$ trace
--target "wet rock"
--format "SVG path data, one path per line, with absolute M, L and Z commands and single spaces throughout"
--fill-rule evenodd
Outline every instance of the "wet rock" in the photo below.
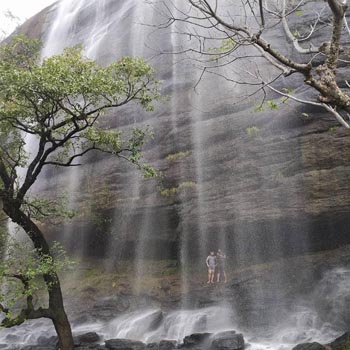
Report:
M 47 337 L 43 336 L 40 336 L 37 341 L 38 345 L 43 346 L 51 347 L 54 348 L 58 347 L 58 337 L 56 336 Z
M 147 322 L 149 324 L 148 329 L 150 331 L 154 330 L 158 328 L 162 322 L 164 317 L 163 312 L 160 310 L 157 311 L 151 315 L 150 314 L 150 318 L 144 321 Z
M 148 343 L 146 346 L 146 350 L 159 350 L 159 344 L 157 343 Z
M 109 320 L 113 318 L 118 314 L 122 313 L 128 310 L 130 306 L 130 302 L 129 302 L 128 298 L 121 296 L 117 296 L 119 297 L 107 298 L 99 301 L 95 303 L 91 311 L 91 315 L 94 317 L 105 320 Z
M 239 334 L 234 331 L 225 331 L 227 332 L 222 332 L 218 333 L 213 336 L 210 348 L 212 350 L 239 350 L 244 348 L 244 339 L 242 334 Z
M 54 350 L 58 349 L 56 347 L 52 347 L 45 345 L 40 345 L 42 346 L 36 345 L 29 345 L 19 348 L 21 350 Z
M 293 350 L 326 350 L 327 348 L 321 344 L 320 344 L 316 342 L 311 342 L 313 343 L 305 343 L 299 344 L 292 349 Z
M 186 347 L 195 347 L 199 345 L 206 344 L 212 334 L 210 333 L 194 333 L 193 335 L 187 336 L 183 339 L 183 346 Z
M 166 294 L 168 294 L 171 288 L 171 285 L 169 281 L 165 279 L 163 279 L 162 281 L 161 279 L 160 285 L 160 289 Z
M 106 348 L 105 346 L 96 344 L 90 344 L 86 345 L 76 346 L 73 348 L 76 350 L 105 350 Z
M 14 334 L 10 334 L 6 336 L 5 339 L 8 344 L 11 344 L 19 340 L 21 338 Z
M 162 340 L 159 344 L 159 350 L 172 350 L 176 348 L 177 344 L 177 342 L 176 341 L 166 340 Z
M 77 345 L 81 345 L 97 343 L 101 339 L 99 335 L 97 333 L 93 332 L 90 332 L 74 337 L 74 343 Z
M 336 339 L 331 343 L 330 344 L 330 348 L 331 346 L 332 350 L 346 350 L 350 349 L 350 332 L 346 332 L 346 333 Z
M 113 350 L 144 350 L 146 346 L 145 344 L 140 341 L 135 341 L 127 339 L 113 339 L 105 341 L 105 343 L 106 349 Z

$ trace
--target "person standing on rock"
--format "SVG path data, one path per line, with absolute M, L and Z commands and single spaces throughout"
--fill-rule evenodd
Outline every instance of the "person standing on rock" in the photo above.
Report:
M 208 268 L 208 282 L 206 283 L 214 283 L 214 280 L 215 268 L 217 264 L 216 257 L 214 254 L 213 250 L 209 255 L 206 260 L 206 264 Z
M 217 281 L 219 284 L 220 280 L 220 275 L 223 275 L 225 284 L 227 282 L 227 278 L 225 269 L 226 261 L 226 255 L 219 249 L 218 248 L 217 257 L 217 268 L 218 266 L 217 273 Z

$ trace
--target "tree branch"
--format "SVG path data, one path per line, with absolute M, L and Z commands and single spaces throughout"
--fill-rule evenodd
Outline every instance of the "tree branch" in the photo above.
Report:
M 318 48 L 314 47 L 311 42 L 310 48 L 306 49 L 301 47 L 298 40 L 292 33 L 289 28 L 289 27 L 286 14 L 286 0 L 283 0 L 282 5 L 282 18 L 281 16 L 283 28 L 288 39 L 292 42 L 294 47 L 297 51 L 298 53 L 305 54 L 315 53 L 319 52 Z
M 26 299 L 27 303 L 26 308 L 21 310 L 21 312 L 15 317 L 11 318 L 9 314 L 9 309 L 0 304 L 0 312 L 5 313 L 5 317 L 0 324 L 2 326 L 6 328 L 10 328 L 11 327 L 20 325 L 27 320 L 31 319 L 46 318 L 52 318 L 52 314 L 50 310 L 42 308 L 34 309 L 33 300 L 32 295 L 26 293 L 29 291 L 29 282 L 30 282 L 28 278 L 20 274 L 5 274 L 4 277 L 10 278 L 14 278 L 22 282 L 23 286 L 23 295 L 26 295 Z

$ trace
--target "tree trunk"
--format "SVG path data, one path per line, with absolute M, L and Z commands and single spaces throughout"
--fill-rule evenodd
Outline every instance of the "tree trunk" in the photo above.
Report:
M 49 296 L 49 305 L 48 310 L 58 336 L 59 342 L 60 350 L 74 350 L 74 345 L 73 338 L 70 324 L 64 308 L 62 293 L 59 278 L 56 272 L 52 272 L 43 275 Z M 20 208 L 20 207 L 16 201 L 8 200 L 3 200 L 3 210 L 14 222 L 24 229 L 28 236 L 31 240 L 37 252 L 39 259 L 48 256 L 52 257 L 48 244 L 43 234 L 39 228 Z
M 57 316 L 55 315 L 52 320 L 53 323 L 58 336 L 59 344 L 59 349 L 64 350 L 73 350 L 74 348 L 73 336 L 72 335 L 71 327 L 66 314 L 63 308 L 59 308 L 61 309 L 57 312 Z
M 70 324 L 64 308 L 62 293 L 60 283 L 58 276 L 54 273 L 54 277 L 56 281 L 53 287 L 49 288 L 49 308 L 53 313 L 52 321 L 58 336 L 59 342 L 59 348 L 62 350 L 73 350 L 74 346 L 73 338 Z

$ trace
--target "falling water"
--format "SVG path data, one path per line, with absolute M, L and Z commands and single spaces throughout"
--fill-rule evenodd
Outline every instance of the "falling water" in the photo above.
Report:
M 259 118 L 244 110 L 245 116 L 234 104 L 246 90 L 216 75 L 204 76 L 194 92 L 193 87 L 201 76 L 200 63 L 195 67 L 176 55 L 156 56 L 156 47 L 167 53 L 182 50 L 192 43 L 177 34 L 187 28 L 174 24 L 161 33 L 152 33 L 152 29 L 142 24 L 160 21 L 157 11 L 145 2 L 138 0 L 111 1 L 105 0 L 63 0 L 56 4 L 56 14 L 44 45 L 42 58 L 59 53 L 67 46 L 82 44 L 86 55 L 103 63 L 108 63 L 124 55 L 145 56 L 155 67 L 160 69 L 166 91 L 170 91 L 170 100 L 166 107 L 160 105 L 159 121 L 152 117 L 146 122 L 155 128 L 155 140 L 164 143 L 150 146 L 151 150 L 146 150 L 156 162 L 162 162 L 167 155 L 182 151 L 188 153 L 186 158 L 171 165 L 167 164 L 169 169 L 175 169 L 174 187 L 186 181 L 192 184 L 190 196 L 181 192 L 170 210 L 178 215 L 178 227 L 172 229 L 178 236 L 180 244 L 178 255 L 180 262 L 182 296 L 191 291 L 191 277 L 196 271 L 188 271 L 188 267 L 198 265 L 205 271 L 204 262 L 209 250 L 223 249 L 232 265 L 238 268 L 272 258 L 283 257 L 286 241 L 291 249 L 306 251 L 308 246 L 307 225 L 298 237 L 289 237 L 287 232 L 280 232 L 279 227 L 263 226 L 256 219 L 256 226 L 245 226 L 243 219 L 254 215 L 257 207 L 262 207 L 265 215 L 275 202 L 285 202 L 291 211 L 305 199 L 296 192 L 288 196 L 282 191 L 275 198 L 260 180 L 269 177 L 270 173 L 279 174 L 282 179 L 271 179 L 276 182 L 283 181 L 283 168 L 278 161 L 286 154 L 269 144 L 265 145 L 271 151 L 266 159 L 257 158 L 257 164 L 249 164 L 250 153 L 260 154 L 260 135 L 255 139 L 256 147 L 248 149 L 239 146 L 234 136 L 223 145 L 214 143 L 228 131 L 235 136 L 246 132 Z M 57 188 L 65 187 L 69 195 L 69 205 L 73 207 L 81 200 L 82 184 L 90 176 L 101 177 L 101 170 L 113 170 L 111 185 L 117 187 L 120 181 L 124 188 L 112 207 L 111 225 L 105 233 L 108 239 L 105 249 L 105 266 L 109 271 L 123 259 L 128 259 L 133 268 L 134 279 L 133 292 L 139 294 L 144 276 L 148 273 L 147 261 L 156 255 L 157 249 L 153 246 L 154 232 L 161 223 L 168 228 L 172 225 L 170 218 L 160 219 L 157 211 L 160 200 L 154 184 L 145 182 L 139 174 L 130 175 L 124 167 L 119 168 L 107 158 L 86 166 L 88 175 L 74 168 L 65 173 L 57 173 L 55 179 Z M 192 307 L 192 299 L 182 298 L 179 310 L 166 311 L 155 309 L 140 310 L 119 316 L 113 321 L 82 324 L 75 328 L 75 332 L 96 331 L 106 339 L 122 337 L 150 342 L 171 339 L 181 342 L 184 336 L 197 332 L 213 332 L 240 327 L 238 311 L 226 300 L 227 295 L 219 289 L 209 289 L 204 280 L 200 287 L 218 296 L 213 307 Z M 340 327 L 333 327 L 349 288 L 349 271 L 345 268 L 330 271 L 311 294 L 314 300 L 333 298 L 340 302 L 328 303 L 332 320 L 328 323 L 322 318 L 320 305 L 298 301 L 285 322 L 266 334 L 245 333 L 253 349 L 285 349 L 298 342 L 314 340 L 326 342 L 338 335 Z M 12 343 L 33 344 L 43 332 L 51 332 L 45 322 L 34 323 L 40 331 L 29 339 L 27 330 L 16 329 L 0 336 L 1 343 L 14 339 Z M 252 309 L 257 308 L 267 293 L 258 280 L 246 297 Z M 130 116 L 122 115 L 122 129 L 131 124 L 144 125 L 142 111 L 125 109 Z M 235 171 L 244 179 L 237 185 L 230 180 L 229 185 L 236 189 L 235 193 L 226 188 L 211 188 L 213 182 L 224 183 Z M 273 277 L 279 292 L 287 289 L 285 270 L 283 266 Z M 63 226 L 63 239 L 68 247 L 74 236 L 74 225 Z M 245 179 L 253 176 L 257 178 L 254 189 L 247 191 Z M 229 67 L 230 74 L 237 74 L 246 68 L 238 64 Z M 167 124 L 166 135 L 157 135 L 158 123 Z M 78 249 L 82 255 L 86 249 L 83 234 Z M 184 4 L 183 0 L 171 2 L 180 9 Z M 298 159 L 302 156 L 295 150 L 289 157 Z M 283 211 L 278 209 L 272 215 L 279 217 Z M 211 167 L 212 162 L 217 167 L 215 175 Z M 295 186 L 303 180 L 296 177 Z M 226 75 L 228 67 L 219 72 Z M 233 203 L 230 210 L 226 209 L 228 203 Z M 236 276 L 228 276 L 234 283 Z M 260 204 L 256 201 L 257 197 L 263 200 Z M 251 142 L 246 135 L 245 142 Z

